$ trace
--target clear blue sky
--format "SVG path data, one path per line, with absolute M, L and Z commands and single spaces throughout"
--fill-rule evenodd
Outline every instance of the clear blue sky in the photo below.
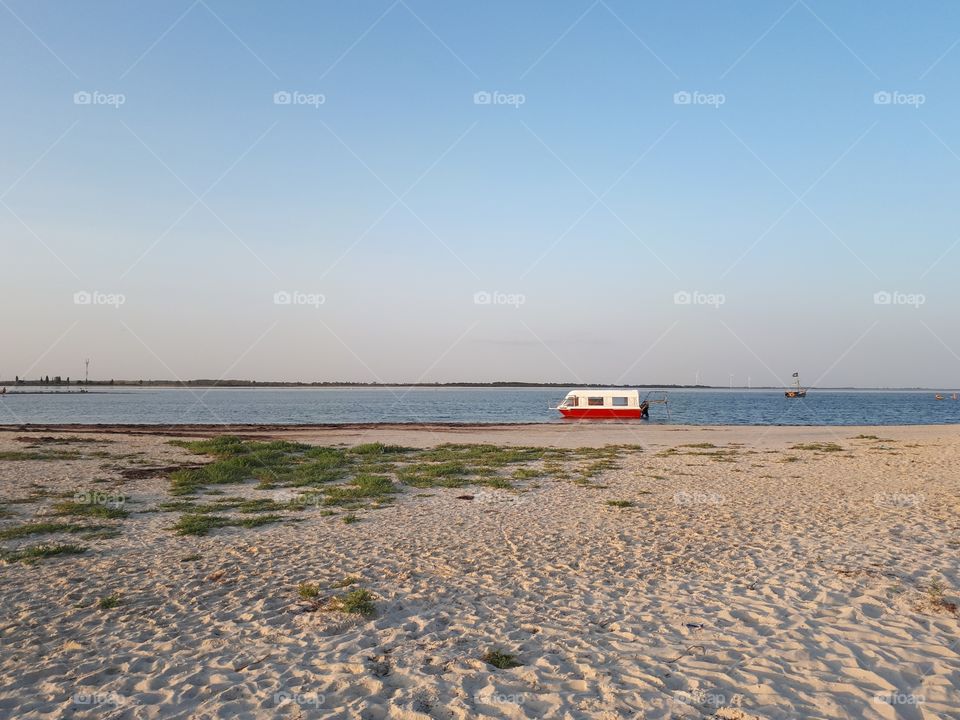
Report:
M 960 7 L 954 3 L 702 2 L 288 2 L 65 2 L 5 0 L 0 4 L 0 136 L 0 235 L 3 245 L 1 376 L 80 375 L 89 356 L 92 377 L 231 377 L 294 380 L 674 382 L 779 384 L 799 369 L 805 382 L 830 385 L 951 387 L 960 384 L 960 282 L 960 99 Z M 274 303 L 278 290 L 324 296 L 322 306 Z M 289 105 L 274 102 L 275 93 L 301 93 Z M 482 92 L 501 93 L 488 105 L 474 102 Z M 897 293 L 888 305 L 874 302 L 882 292 Z M 475 303 L 477 292 L 493 293 L 490 304 Z M 77 305 L 77 292 L 103 293 Z M 123 305 L 98 304 L 120 294 Z

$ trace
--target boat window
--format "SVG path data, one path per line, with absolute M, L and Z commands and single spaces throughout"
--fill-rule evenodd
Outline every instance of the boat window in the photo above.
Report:
M 588 406 L 604 406 L 604 397 L 588 397 Z
M 628 397 L 623 397 L 616 396 L 612 398 L 612 406 L 628 406 Z
M 571 407 L 575 407 L 578 406 L 578 400 L 579 400 L 578 396 L 569 396 L 564 400 L 564 405 Z

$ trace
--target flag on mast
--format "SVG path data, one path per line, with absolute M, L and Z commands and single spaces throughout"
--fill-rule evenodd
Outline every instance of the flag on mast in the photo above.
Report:
M 794 372 L 792 376 L 795 377 L 799 377 L 798 372 Z

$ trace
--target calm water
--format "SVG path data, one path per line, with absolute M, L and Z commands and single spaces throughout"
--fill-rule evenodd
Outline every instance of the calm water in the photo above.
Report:
M 297 424 L 303 423 L 434 422 L 494 423 L 507 422 L 564 422 L 556 411 L 548 410 L 567 394 L 565 389 L 375 389 L 97 389 L 87 393 L 12 394 L 0 395 L 0 423 L 130 423 L 153 424 L 180 423 L 258 423 Z M 669 396 L 669 422 L 681 424 L 721 424 L 848 425 L 960 423 L 960 401 L 935 401 L 933 392 L 811 391 L 806 399 L 786 399 L 781 391 L 671 390 Z M 667 423 L 668 419 L 664 406 L 654 405 L 649 423 Z

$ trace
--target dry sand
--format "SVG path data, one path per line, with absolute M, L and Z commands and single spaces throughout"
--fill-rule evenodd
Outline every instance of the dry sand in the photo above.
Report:
M 303 521 L 215 531 L 205 537 L 180 537 L 169 530 L 179 514 L 150 511 L 171 498 L 166 478 L 123 479 L 120 469 L 198 462 L 198 456 L 168 444 L 168 436 L 0 431 L 0 451 L 24 452 L 24 435 L 104 439 L 103 444 L 41 445 L 36 450 L 79 451 L 81 459 L 0 461 L 0 531 L 49 517 L 55 496 L 93 490 L 124 495 L 129 514 L 116 537 L 40 536 L 0 541 L 6 551 L 41 542 L 78 542 L 89 548 L 85 554 L 0 564 L 0 716 L 23 718 L 343 717 L 358 718 L 960 718 L 960 624 L 956 608 L 960 583 L 960 428 L 695 428 L 605 425 L 263 429 L 246 433 L 328 444 L 380 441 L 422 447 L 448 442 L 576 447 L 626 443 L 642 445 L 586 484 L 548 476 L 517 482 L 519 490 L 408 488 L 384 509 L 357 510 L 353 525 L 313 507 L 295 515 Z M 324 601 L 348 575 L 375 595 L 376 614 L 369 618 L 329 610 Z M 491 648 L 515 655 L 521 666 L 499 670 L 480 659 Z M 282 498 L 286 490 L 257 491 L 252 484 L 222 487 L 230 495 Z M 299 582 L 316 583 L 321 596 L 313 607 L 297 595 Z M 115 594 L 120 602 L 112 610 L 98 607 L 97 599 Z M 836 448 L 790 449 L 797 444 L 836 443 Z M 610 500 L 629 500 L 633 507 L 610 507 Z

